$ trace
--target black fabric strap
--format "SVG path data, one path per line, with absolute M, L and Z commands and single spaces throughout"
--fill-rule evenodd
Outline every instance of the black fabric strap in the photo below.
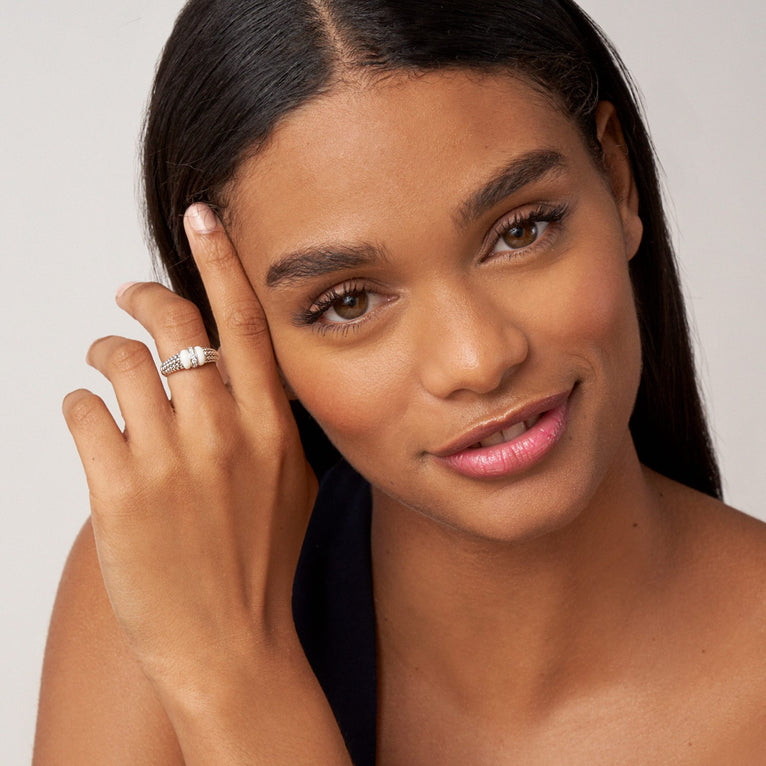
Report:
M 355 766 L 374 766 L 376 745 L 376 642 L 370 547 L 371 501 L 369 485 L 346 462 L 341 462 L 323 478 L 299 560 L 293 590 L 293 614 L 297 631 L 307 657 L 334 713 Z

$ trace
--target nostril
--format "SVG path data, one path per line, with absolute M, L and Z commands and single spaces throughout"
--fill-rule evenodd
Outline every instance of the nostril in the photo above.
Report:
M 412 358 L 419 369 L 423 386 L 434 396 L 445 398 L 462 391 L 485 395 L 500 390 L 528 356 L 529 348 L 527 338 L 521 328 L 515 324 L 507 306 L 495 300 L 484 288 L 462 275 L 459 283 L 440 284 L 440 288 L 429 293 L 429 300 L 416 302 L 418 309 L 411 317 L 415 347 L 412 351 Z
M 431 349 L 421 354 L 419 363 L 422 380 L 426 389 L 436 396 L 445 398 L 459 391 L 467 391 L 483 395 L 492 393 L 502 388 L 526 358 L 526 344 L 521 352 L 507 348 L 488 347 L 487 344 L 479 344 L 467 350 L 465 346 L 455 349 L 448 339 L 434 339 Z

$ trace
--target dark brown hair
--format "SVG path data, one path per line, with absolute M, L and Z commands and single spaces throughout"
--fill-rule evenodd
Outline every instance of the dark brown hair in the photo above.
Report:
M 713 496 L 721 497 L 720 478 L 699 393 L 685 311 L 659 187 L 656 161 L 634 86 L 614 49 L 587 15 L 570 0 L 510 0 L 489 2 L 454 0 L 191 0 L 180 14 L 159 64 L 145 127 L 143 160 L 147 222 L 160 260 L 175 290 L 199 305 L 214 343 L 216 326 L 182 226 L 183 212 L 195 200 L 222 206 L 222 192 L 242 160 L 264 143 L 281 116 L 332 88 L 345 68 L 376 75 L 396 71 L 428 71 L 450 68 L 511 72 L 522 76 L 548 94 L 572 117 L 592 151 L 599 152 L 594 133 L 594 111 L 598 100 L 610 100 L 617 109 L 639 194 L 644 237 L 630 268 L 642 340 L 643 370 L 630 427 L 640 461 L 659 472 Z M 297 408 L 307 455 L 320 472 L 337 454 L 309 418 Z

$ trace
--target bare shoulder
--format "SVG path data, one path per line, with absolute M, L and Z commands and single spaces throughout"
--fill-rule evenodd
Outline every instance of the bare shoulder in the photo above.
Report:
M 694 560 L 704 560 L 713 578 L 722 584 L 732 585 L 737 583 L 744 593 L 751 588 L 760 595 L 764 594 L 764 576 L 766 572 L 766 523 L 751 515 L 756 509 L 747 509 L 750 513 L 736 509 L 714 498 L 652 472 L 652 482 L 662 497 L 663 505 L 672 509 L 678 533 L 684 543 L 683 550 Z M 714 572 L 710 566 L 714 561 L 717 565 Z
M 735 625 L 749 628 L 744 634 L 760 642 L 758 649 L 766 670 L 766 598 L 766 523 L 705 494 L 655 474 L 656 486 L 662 497 L 664 506 L 672 511 L 680 569 L 684 574 L 679 581 L 705 597 L 711 613 L 730 617 Z
M 101 764 L 133 764 L 138 763 L 183 764 L 183 760 L 172 728 L 150 685 L 129 652 L 112 612 L 102 581 L 91 527 L 88 521 L 77 537 L 63 572 L 51 620 L 44 663 L 38 715 L 34 763 L 40 766 L 51 763 Z
M 722 760 L 713 762 L 730 762 L 733 755 L 743 764 L 766 763 L 766 524 L 720 501 L 653 473 L 652 482 L 662 496 L 663 505 L 672 515 L 677 554 L 675 583 L 666 618 L 668 625 L 673 624 L 683 638 L 684 664 L 693 680 L 692 697 L 700 702 L 699 717 L 713 728 L 722 723 Z

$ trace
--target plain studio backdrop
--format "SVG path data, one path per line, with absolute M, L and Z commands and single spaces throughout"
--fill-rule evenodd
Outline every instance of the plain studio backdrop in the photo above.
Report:
M 107 384 L 83 363 L 86 349 L 95 338 L 112 332 L 146 338 L 113 304 L 114 289 L 124 281 L 149 279 L 153 275 L 139 219 L 137 197 L 137 138 L 155 63 L 181 4 L 178 0 L 0 0 L 0 132 L 2 151 L 0 195 L 2 299 L 2 459 L 3 531 L 0 537 L 0 627 L 0 763 L 29 763 L 46 629 L 61 569 L 73 538 L 89 512 L 84 476 L 60 412 L 60 401 L 68 390 L 87 386 L 113 403 Z M 762 77 L 766 61 L 766 4 L 760 1 L 649 0 L 639 3 L 589 0 L 583 4 L 614 41 L 643 90 L 649 122 L 665 172 L 671 220 L 697 341 L 698 360 L 730 503 L 756 516 L 766 517 L 764 370 L 766 279 L 765 159 L 762 144 L 766 105 Z

